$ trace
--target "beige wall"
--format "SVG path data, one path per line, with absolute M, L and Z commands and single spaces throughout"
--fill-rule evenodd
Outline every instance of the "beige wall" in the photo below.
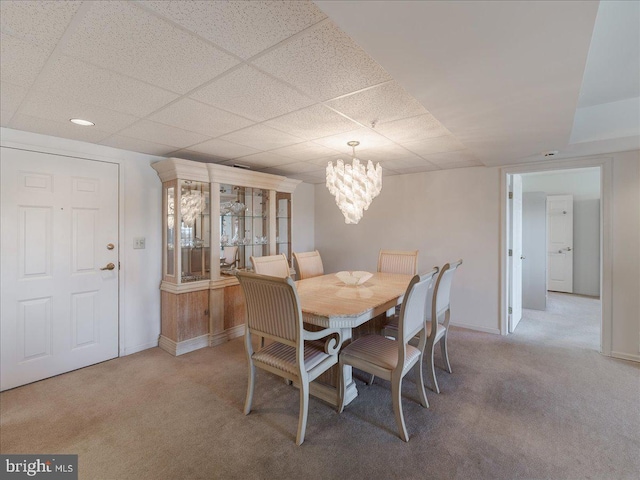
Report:
M 315 242 L 322 255 L 325 271 L 333 272 L 341 270 L 361 269 L 375 271 L 379 249 L 419 250 L 419 269 L 423 271 L 433 266 L 463 258 L 464 263 L 458 271 L 452 301 L 455 306 L 455 323 L 494 333 L 499 333 L 498 315 L 499 281 L 498 259 L 500 244 L 499 227 L 499 171 L 495 168 L 477 167 L 389 177 L 384 177 L 382 193 L 374 201 L 358 225 L 347 225 L 324 185 L 316 185 L 315 210 Z
M 612 236 L 613 280 L 613 312 L 612 355 L 640 361 L 640 191 L 640 151 L 611 154 L 613 158 L 613 209 L 612 222 L 613 232 Z
M 304 183 L 300 183 L 296 188 L 292 196 L 292 252 L 299 252 L 309 251 L 314 249 L 314 198 L 315 190 L 313 185 Z
M 459 271 L 453 292 L 453 322 L 485 331 L 499 332 L 499 322 L 500 176 L 498 168 L 475 167 L 398 176 L 386 177 L 381 195 L 375 199 L 359 225 L 345 225 L 340 213 L 324 185 L 316 185 L 315 204 L 315 245 L 321 252 L 326 271 L 349 269 L 375 270 L 378 250 L 382 248 L 420 249 L 420 270 L 461 257 L 465 261 Z M 638 151 L 603 155 L 613 159 L 612 212 L 613 312 L 612 352 L 616 355 L 639 361 L 640 322 L 640 155 Z

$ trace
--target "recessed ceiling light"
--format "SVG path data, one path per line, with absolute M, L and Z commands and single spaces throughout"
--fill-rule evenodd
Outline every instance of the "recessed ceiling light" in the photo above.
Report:
M 543 155 L 546 157 L 551 157 L 556 155 L 560 152 L 556 150 L 552 151 L 543 152 Z
M 69 120 L 76 125 L 85 126 L 92 126 L 96 125 L 92 122 L 87 120 L 77 118 L 73 118 Z

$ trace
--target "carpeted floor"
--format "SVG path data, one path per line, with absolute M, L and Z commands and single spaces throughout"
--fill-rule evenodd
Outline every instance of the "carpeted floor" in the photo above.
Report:
M 359 396 L 340 414 L 322 401 L 311 399 L 305 444 L 295 446 L 298 411 L 298 392 L 278 378 L 258 370 L 253 412 L 248 417 L 241 414 L 246 390 L 246 363 L 241 339 L 175 358 L 156 348 L 2 393 L 0 397 L 0 452 L 5 453 L 78 453 L 80 479 L 333 479 L 434 478 L 637 479 L 640 472 L 640 365 L 599 355 L 599 301 L 583 297 L 551 293 L 547 312 L 527 311 L 514 334 L 504 337 L 453 328 L 450 334 L 450 352 L 453 374 L 438 371 L 441 395 L 428 391 L 430 409 L 420 408 L 411 374 L 403 387 L 403 402 L 410 443 L 401 442 L 396 433 L 388 382 L 377 379 L 371 387 L 358 381 Z

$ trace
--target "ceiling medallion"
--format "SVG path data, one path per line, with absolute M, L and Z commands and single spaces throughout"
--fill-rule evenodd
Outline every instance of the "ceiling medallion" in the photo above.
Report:
M 345 165 L 342 160 L 338 160 L 335 167 L 329 162 L 326 171 L 326 185 L 329 191 L 335 198 L 336 203 L 344 216 L 346 224 L 356 224 L 361 220 L 364 210 L 367 210 L 373 199 L 381 192 L 382 184 L 382 168 L 379 163 L 375 167 L 369 159 L 366 169 L 355 156 L 355 148 L 360 143 L 356 141 L 351 141 L 346 144 L 353 148 L 352 164 Z

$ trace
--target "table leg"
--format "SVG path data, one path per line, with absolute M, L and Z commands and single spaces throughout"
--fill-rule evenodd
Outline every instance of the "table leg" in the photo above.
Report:
M 310 383 L 310 394 L 311 394 L 337 407 L 338 405 L 338 375 L 333 375 L 332 385 L 315 381 Z M 356 398 L 358 394 L 356 385 L 352 377 L 352 370 L 351 366 L 347 366 L 344 370 L 346 386 L 345 405 L 347 405 Z M 349 343 L 352 337 L 352 328 L 341 328 L 341 334 L 343 343 Z M 337 374 L 337 364 L 334 368 Z

